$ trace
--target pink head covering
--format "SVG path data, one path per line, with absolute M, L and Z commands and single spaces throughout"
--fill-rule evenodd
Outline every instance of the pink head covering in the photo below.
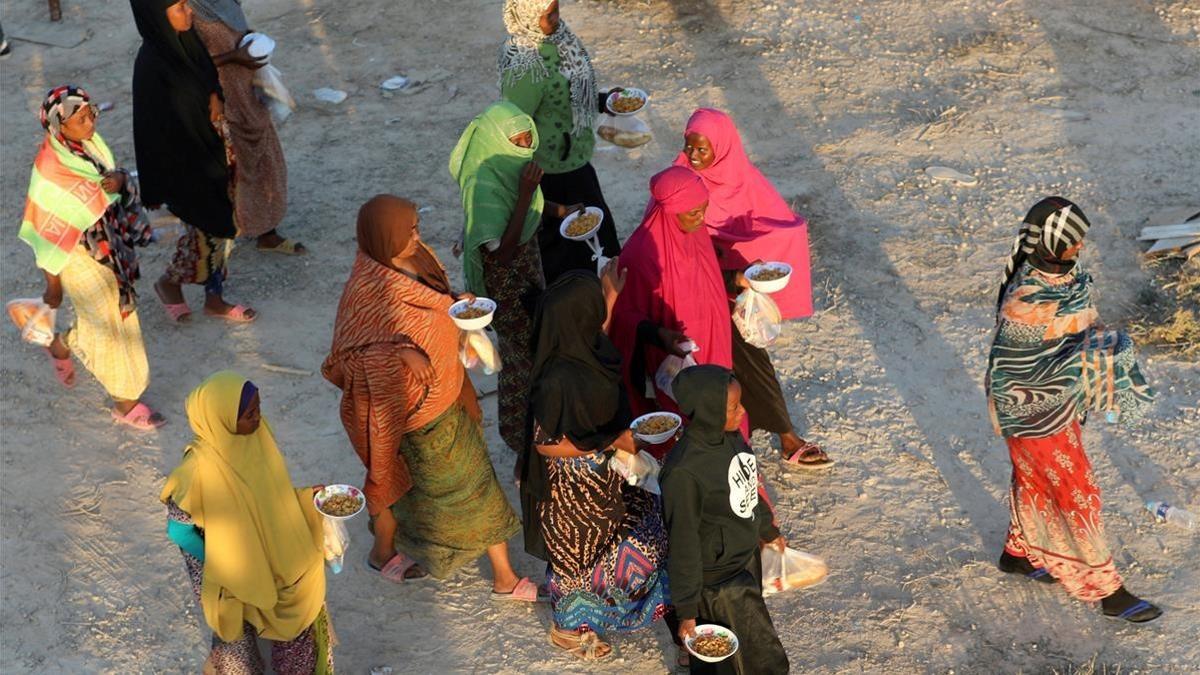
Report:
M 696 361 L 732 368 L 732 345 L 730 308 L 716 255 L 706 227 L 686 234 L 680 227 L 677 215 L 698 207 L 709 198 L 701 178 L 688 167 L 672 167 L 655 175 L 650 182 L 651 196 L 641 224 L 626 242 L 620 254 L 619 267 L 627 272 L 625 285 L 614 306 L 610 331 L 612 339 L 622 353 L 631 402 L 638 415 L 653 409 L 644 398 L 644 383 L 647 375 L 653 375 L 667 354 L 651 346 L 645 349 L 645 372 L 630 372 L 637 343 L 637 326 L 642 321 L 682 332 L 699 346 Z M 658 406 L 675 411 L 674 401 L 657 391 Z
M 698 173 L 709 191 L 709 205 L 704 217 L 720 255 L 720 264 L 723 269 L 743 269 L 756 260 L 787 262 L 794 272 L 787 287 L 772 296 L 785 319 L 808 317 L 812 314 L 810 271 L 806 219 L 794 214 L 775 188 L 748 159 L 735 124 L 729 115 L 717 109 L 699 108 L 690 117 L 684 135 L 699 134 L 707 138 L 713 149 L 714 162 Z M 675 161 L 675 166 L 691 167 L 687 157 L 682 151 Z

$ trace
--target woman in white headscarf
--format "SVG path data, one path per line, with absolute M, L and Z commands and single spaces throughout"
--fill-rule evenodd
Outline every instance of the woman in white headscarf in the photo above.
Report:
M 595 170 L 590 163 L 595 145 L 594 123 L 598 113 L 606 112 L 604 101 L 608 92 L 598 92 L 594 72 L 587 49 L 559 15 L 559 0 L 506 0 L 502 11 L 508 37 L 500 49 L 499 70 L 501 94 L 534 119 L 541 142 L 533 158 L 544 172 L 540 185 L 546 200 L 566 205 L 598 206 L 605 214 L 598 236 L 606 257 L 616 257 L 620 247 L 612 214 L 603 196 Z M 539 235 L 539 244 L 546 283 L 551 283 L 560 275 L 573 269 L 595 269 L 591 249 L 583 242 L 567 240 L 558 234 L 560 219 L 555 213 L 545 213 Z

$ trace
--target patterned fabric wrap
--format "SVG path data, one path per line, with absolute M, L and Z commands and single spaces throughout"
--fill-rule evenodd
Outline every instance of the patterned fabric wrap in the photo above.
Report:
M 1155 395 L 1145 380 L 1138 365 L 1134 345 L 1126 333 L 1096 328 L 1099 318 L 1091 297 L 1092 277 L 1080 268 L 1054 278 L 1026 266 L 1020 271 L 1004 299 L 991 351 L 986 386 L 997 432 L 1006 437 L 1042 438 L 1058 433 L 1072 423 L 1084 420 L 1089 410 L 1101 411 L 1127 424 L 1142 418 Z
M 545 35 L 539 26 L 540 18 L 550 4 L 550 0 L 506 0 L 503 10 L 503 20 L 509 36 L 501 47 L 499 59 L 500 86 L 514 82 L 531 72 L 535 82 L 548 77 L 549 73 L 539 49 L 544 42 L 552 43 L 558 50 L 560 73 L 570 82 L 573 134 L 592 127 L 597 113 L 597 89 L 594 70 L 587 50 L 565 21 L 561 20 L 553 34 Z
M 71 85 L 64 85 L 49 91 L 40 111 L 40 120 L 47 133 L 32 170 L 27 201 L 19 237 L 33 248 L 37 266 L 53 274 L 59 274 L 75 246 L 82 243 L 92 257 L 110 270 L 117 278 L 122 316 L 127 316 L 135 309 L 137 296 L 134 284 L 141 274 L 134 247 L 149 245 L 153 231 L 141 205 L 137 181 L 125 171 L 125 186 L 119 194 L 108 194 L 99 186 L 105 174 L 116 169 L 112 153 L 98 132 L 86 141 L 71 141 L 62 134 L 61 124 L 85 106 L 91 106 L 93 114 L 97 114 L 85 90 Z
M 1071 422 L 1064 430 L 1045 438 L 1011 438 L 1007 440 L 1013 467 L 1013 474 L 1010 498 L 1011 518 L 1005 549 L 1011 555 L 1027 558 L 1034 567 L 1045 568 L 1070 595 L 1085 601 L 1095 601 L 1113 594 L 1122 584 L 1106 541 L 1101 515 L 1100 491 L 1082 445 L 1079 423 Z
M 550 498 L 539 505 L 541 527 L 550 557 L 548 580 L 555 625 L 568 630 L 584 628 L 601 632 L 612 630 L 628 631 L 646 627 L 663 615 L 667 600 L 667 581 L 665 571 L 667 541 L 658 497 L 641 489 L 624 487 L 622 477 L 597 453 L 590 456 L 547 459 Z

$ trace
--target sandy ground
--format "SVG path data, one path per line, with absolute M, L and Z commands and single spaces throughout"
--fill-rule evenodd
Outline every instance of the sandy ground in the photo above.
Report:
M 1094 225 L 1085 257 L 1098 278 L 1101 310 L 1111 324 L 1133 314 L 1148 278 L 1139 260 L 1135 233 L 1161 210 L 1195 204 L 1200 193 L 1200 10 L 1191 0 L 1059 2 L 735 2 L 728 0 L 567 2 L 563 13 L 590 47 L 602 84 L 636 84 L 652 92 L 653 143 L 635 152 L 606 148 L 594 160 L 623 236 L 631 231 L 646 199 L 646 180 L 678 151 L 681 126 L 694 106 L 713 105 L 732 111 L 758 164 L 811 220 L 817 315 L 788 327 L 772 351 L 798 427 L 841 461 L 827 476 L 786 474 L 766 463 L 786 534 L 796 546 L 827 558 L 833 571 L 827 583 L 768 603 L 797 672 L 1194 672 L 1200 669 L 1200 544 L 1193 535 L 1152 523 L 1140 503 L 1149 498 L 1196 504 L 1200 485 L 1200 367 L 1152 354 L 1147 367 L 1160 394 L 1151 422 L 1133 433 L 1089 427 L 1084 436 L 1105 493 L 1109 542 L 1131 589 L 1163 605 L 1166 617 L 1144 628 L 1116 624 L 1052 588 L 1001 576 L 994 567 L 1007 521 L 1008 458 L 987 420 L 982 384 L 997 279 L 1021 214 L 1040 196 L 1060 192 L 1083 204 Z M 75 392 L 58 387 L 43 356 L 2 331 L 3 424 L 0 669 L 6 672 L 197 672 L 208 642 L 177 551 L 166 541 L 158 490 L 189 436 L 181 401 L 203 375 L 234 367 L 258 382 L 296 483 L 357 481 L 362 473 L 336 417 L 337 393 L 320 378 L 269 372 L 264 363 L 315 371 L 328 348 L 335 305 L 354 253 L 353 213 L 368 196 L 386 190 L 429 206 L 422 229 L 446 261 L 461 214 L 445 160 L 463 125 L 496 95 L 494 54 L 502 34 L 497 1 L 249 0 L 251 24 L 278 39 L 276 58 L 301 106 L 282 130 L 291 174 L 290 211 L 283 229 L 314 249 L 306 260 L 266 257 L 245 246 L 235 251 L 229 295 L 262 311 L 260 322 L 235 329 L 202 318 L 183 328 L 168 324 L 149 287 L 169 259 L 170 239 L 145 251 L 142 319 L 154 378 L 147 399 L 171 417 L 161 434 L 145 436 L 111 426 L 102 389 L 85 374 Z M 616 638 L 616 658 L 587 670 L 546 644 L 548 609 L 494 605 L 483 564 L 445 582 L 389 586 L 361 568 L 368 533 L 358 522 L 347 571 L 329 580 L 328 600 L 339 636 L 338 666 L 353 674 L 387 663 L 401 672 L 664 672 L 673 656 L 664 628 Z M 39 295 L 42 286 L 28 249 L 14 237 L 40 129 L 34 112 L 49 86 L 75 81 L 117 107 L 99 125 L 120 160 L 132 165 L 130 78 L 138 40 L 126 2 L 65 0 L 64 24 L 47 27 L 44 2 L 2 1 L 7 33 L 79 46 L 55 49 L 14 39 L 14 54 L 0 64 L 3 239 L 2 298 Z M 936 163 L 978 175 L 974 189 L 932 184 L 920 170 Z M 494 396 L 485 402 L 497 473 L 510 476 L 512 460 L 494 432 Z M 401 72 L 427 83 L 409 94 L 386 96 L 377 84 Z M 348 91 L 344 104 L 320 104 L 311 93 L 323 85 Z M 540 564 L 518 553 L 518 570 L 536 576 Z

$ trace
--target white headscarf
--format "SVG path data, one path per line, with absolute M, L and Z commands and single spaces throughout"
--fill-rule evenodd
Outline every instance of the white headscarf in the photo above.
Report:
M 544 35 L 538 21 L 553 0 L 504 0 L 503 17 L 509 36 L 501 48 L 499 59 L 500 84 L 512 83 L 531 73 L 535 82 L 547 77 L 549 73 L 539 51 L 542 42 L 549 42 L 557 47 L 560 62 L 559 71 L 570 83 L 572 115 L 572 134 L 592 127 L 597 112 L 598 104 L 594 70 L 585 47 L 564 21 L 560 21 L 557 29 L 552 35 Z

